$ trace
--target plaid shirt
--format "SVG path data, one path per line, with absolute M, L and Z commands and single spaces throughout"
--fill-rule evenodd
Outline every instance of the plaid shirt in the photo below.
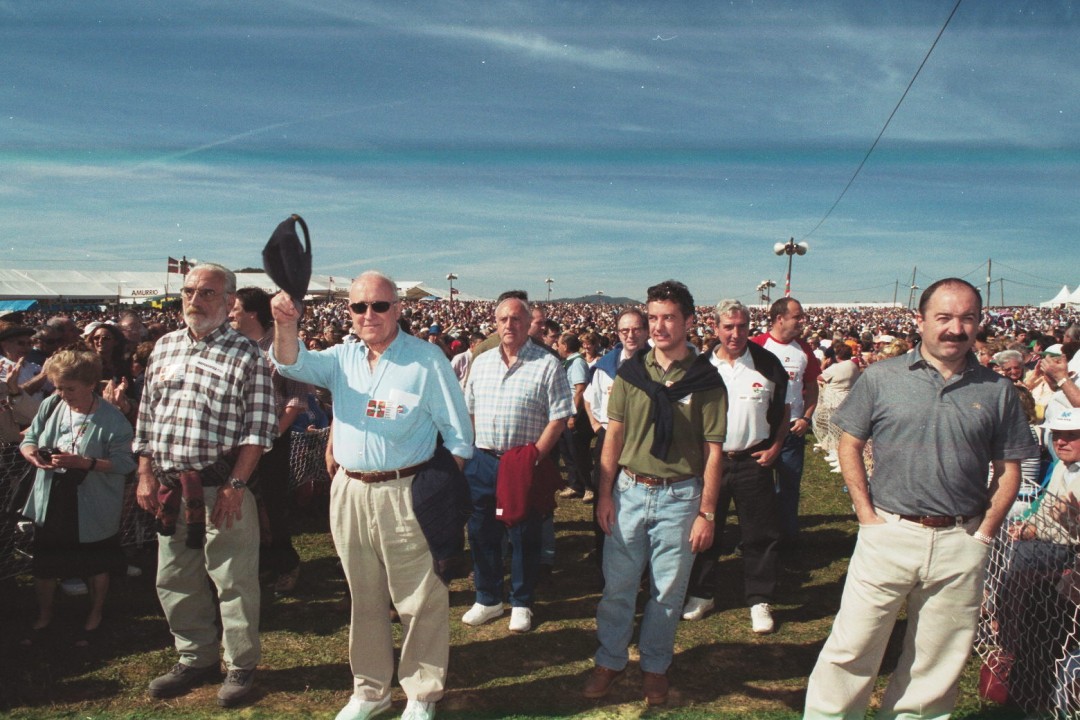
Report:
M 148 361 L 133 447 L 134 453 L 152 457 L 163 471 L 201 470 L 211 465 L 228 452 L 245 445 L 272 446 L 277 430 L 269 368 L 258 347 L 226 323 L 198 341 L 185 328 L 168 334 L 158 341 Z
M 572 396 L 566 373 L 556 358 L 537 344 L 527 341 L 522 347 L 513 366 L 507 367 L 498 346 L 473 358 L 465 392 L 467 406 L 474 419 L 477 447 L 501 452 L 539 440 L 548 422 L 570 417 L 573 413 Z
M 309 393 L 314 393 L 315 389 L 311 385 L 287 378 L 280 374 L 270 359 L 274 333 L 270 331 L 257 343 L 271 372 L 275 416 L 279 418 L 283 415 L 286 409 L 292 407 L 299 407 L 304 411 L 308 410 L 307 398 Z

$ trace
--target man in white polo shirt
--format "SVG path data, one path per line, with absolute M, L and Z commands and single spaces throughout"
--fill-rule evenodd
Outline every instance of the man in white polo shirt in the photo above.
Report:
M 810 430 L 812 417 L 818 401 L 818 388 L 817 379 L 821 372 L 820 362 L 802 336 L 806 316 L 800 303 L 796 299 L 784 297 L 773 303 L 769 311 L 770 328 L 768 333 L 754 337 L 752 341 L 768 350 L 778 357 L 788 374 L 787 401 L 790 407 L 790 420 L 788 433 L 776 464 L 777 500 L 782 547 L 793 548 L 797 542 L 799 525 L 798 519 L 801 479 L 803 469 L 806 433 Z
M 774 628 L 770 605 L 776 584 L 776 565 L 779 534 L 775 495 L 771 468 L 780 454 L 787 434 L 790 410 L 786 401 L 788 374 L 774 354 L 749 342 L 750 311 L 738 300 L 722 300 L 715 309 L 716 332 L 719 339 L 710 359 L 723 379 L 728 392 L 727 437 L 724 446 L 722 476 L 725 480 L 717 505 L 717 536 L 710 548 L 698 554 L 695 560 L 683 616 L 684 620 L 699 620 L 714 607 L 718 575 L 717 570 L 726 513 L 734 497 L 739 520 L 744 564 L 745 599 L 751 610 L 752 630 L 757 634 L 771 633 Z

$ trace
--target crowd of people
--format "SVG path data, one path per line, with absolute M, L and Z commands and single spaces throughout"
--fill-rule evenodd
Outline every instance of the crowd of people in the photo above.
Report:
M 330 527 L 350 590 L 352 697 L 337 719 L 362 720 L 388 710 L 395 658 L 387 608 L 394 608 L 405 629 L 397 676 L 408 698 L 404 718 L 431 718 L 444 689 L 449 652 L 447 583 L 467 535 L 477 599 L 461 620 L 472 627 L 501 618 L 509 598 L 511 632 L 531 631 L 537 585 L 554 558 L 554 495 L 592 503 L 604 590 L 597 614 L 598 651 L 583 696 L 601 699 L 626 669 L 642 575 L 649 577 L 639 642 L 642 695 L 651 706 L 667 702 L 676 624 L 703 618 L 715 605 L 718 548 L 732 500 L 740 517 L 748 616 L 754 633 L 772 633 L 778 557 L 799 543 L 799 498 L 805 446 L 811 431 L 842 472 L 860 521 L 859 538 L 837 623 L 810 680 L 806 717 L 862 716 L 897 609 L 907 601 L 909 640 L 884 702 L 891 710 L 948 712 L 970 646 L 981 593 L 979 564 L 1021 485 L 1021 463 L 1035 467 L 1022 481 L 1037 485 L 1044 417 L 1056 433 L 1071 430 L 1060 411 L 1080 405 L 1075 379 L 1080 313 L 1062 308 L 984 309 L 974 287 L 953 278 L 927 288 L 916 313 L 902 308 L 810 308 L 789 297 L 758 309 L 733 300 L 698 308 L 687 286 L 672 280 L 650 287 L 645 305 L 530 303 L 526 293 L 510 290 L 493 302 L 404 301 L 390 277 L 369 271 L 353 281 L 348 300 L 308 302 L 237 286 L 237 276 L 219 265 L 200 264 L 185 276 L 180 311 L 127 309 L 8 313 L 0 321 L 0 450 L 4 464 L 29 463 L 21 510 L 33 525 L 33 568 L 39 610 L 23 641 L 30 645 L 50 627 L 57 580 L 87 577 L 92 605 L 76 641 L 88 645 L 101 625 L 109 577 L 122 561 L 118 530 L 127 485 L 159 528 L 157 592 L 180 657 L 172 668 L 148 685 L 152 697 L 173 697 L 220 673 L 221 652 L 227 672 L 217 697 L 228 708 L 248 699 L 259 658 L 260 575 L 273 593 L 291 593 L 300 580 L 300 560 L 289 538 L 289 430 L 310 427 L 321 414 L 333 421 L 325 462 L 331 478 Z M 903 564 L 928 542 L 956 544 L 931 584 Z M 920 607 L 955 622 L 920 622 Z M 504 589 L 503 558 L 509 539 L 510 587 Z M 879 464 L 870 493 L 869 443 Z M 932 658 L 919 649 L 929 642 L 940 648 Z M 882 577 L 886 565 L 904 577 Z M 930 661 L 940 672 L 916 670 Z

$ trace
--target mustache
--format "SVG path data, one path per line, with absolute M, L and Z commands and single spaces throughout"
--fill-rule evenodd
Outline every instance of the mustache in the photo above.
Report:
M 969 340 L 969 335 L 966 333 L 945 333 L 940 336 L 940 340 L 946 342 L 965 342 Z

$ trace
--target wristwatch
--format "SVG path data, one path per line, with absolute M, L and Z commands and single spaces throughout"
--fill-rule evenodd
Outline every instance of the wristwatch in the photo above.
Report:
M 228 485 L 233 489 L 238 490 L 243 490 L 247 488 L 247 482 L 239 478 L 235 477 L 231 477 L 228 481 Z
M 715 522 L 715 512 L 709 512 L 699 511 L 698 515 L 704 519 L 709 522 Z

